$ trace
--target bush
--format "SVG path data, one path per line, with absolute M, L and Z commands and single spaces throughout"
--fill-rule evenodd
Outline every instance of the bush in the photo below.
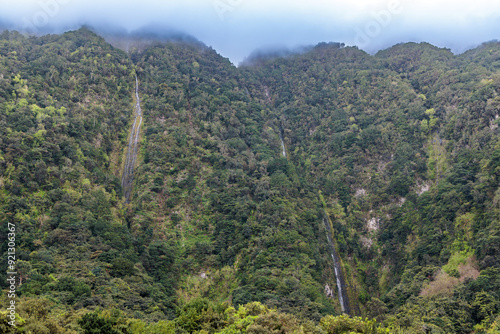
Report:
M 347 315 L 343 315 L 335 317 L 330 315 L 321 319 L 320 326 L 329 334 L 356 333 L 371 333 L 375 334 L 382 333 L 390 333 L 387 329 L 378 328 L 376 324 L 376 320 L 363 319 L 359 317 L 354 317 L 352 318 Z
M 115 258 L 111 263 L 112 264 L 111 275 L 115 276 L 116 277 L 120 277 L 133 275 L 135 271 L 134 268 L 134 263 L 131 261 L 127 259 L 120 257 L 119 258 Z
M 100 316 L 100 314 L 97 310 L 96 312 L 88 313 L 83 316 L 78 322 L 85 334 L 119 334 L 119 332 L 112 327 L 116 324 L 111 320 Z

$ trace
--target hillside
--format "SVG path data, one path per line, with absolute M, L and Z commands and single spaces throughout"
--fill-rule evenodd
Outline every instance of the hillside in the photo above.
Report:
M 325 42 L 300 53 L 278 58 L 262 57 L 238 68 L 203 44 L 180 40 L 158 43 L 126 53 L 115 48 L 86 28 L 64 34 L 30 38 L 11 31 L 0 36 L 0 215 L 3 258 L 8 259 L 8 222 L 16 226 L 18 328 L 11 333 L 91 333 L 91 328 L 101 328 L 101 333 L 330 333 L 375 330 L 375 321 L 339 316 L 343 310 L 351 315 L 378 319 L 378 332 L 405 333 L 495 333 L 500 322 L 500 149 L 498 121 L 500 110 L 500 43 L 488 43 L 458 56 L 428 44 L 404 43 L 370 56 L 359 49 Z M 131 129 L 140 136 L 130 201 L 126 200 L 121 181 Z M 134 124 L 136 76 L 143 120 L 137 128 Z M 3 289 L 7 289 L 7 261 L 2 261 Z M 5 292 L 1 304 L 6 308 L 9 302 Z M 2 330 L 9 334 L 10 327 L 3 321 Z

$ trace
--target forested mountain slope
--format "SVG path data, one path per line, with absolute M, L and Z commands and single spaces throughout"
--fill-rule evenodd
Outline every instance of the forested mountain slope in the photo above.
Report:
M 6 259 L 7 221 L 17 225 L 20 333 L 90 333 L 91 327 L 118 333 L 223 332 L 367 332 L 374 322 L 330 316 L 342 313 L 325 222 L 328 222 L 344 279 L 350 315 L 369 316 L 393 333 L 493 333 L 498 326 L 500 279 L 500 148 L 498 124 L 500 109 L 500 44 L 491 42 L 460 55 L 426 44 L 400 44 L 371 56 L 362 51 L 339 44 L 320 44 L 304 53 L 280 58 L 260 58 L 238 68 L 203 44 L 171 41 L 128 54 L 116 49 L 86 28 L 59 36 L 25 37 L 13 31 L 0 34 L 0 146 L 2 250 Z M 120 182 L 134 110 L 136 74 L 144 120 L 130 204 L 125 201 Z
M 358 292 L 358 298 L 369 314 L 376 315 L 383 310 L 402 310 L 386 320 L 392 323 L 428 322 L 450 332 L 466 332 L 472 330 L 472 324 L 493 317 L 498 310 L 498 212 L 498 119 L 499 107 L 498 44 L 491 43 L 459 56 L 453 56 L 449 51 L 422 44 L 399 45 L 371 57 L 358 50 L 319 44 L 312 52 L 301 56 L 271 61 L 258 68 L 248 68 L 275 93 L 272 97 L 277 120 L 284 130 L 290 158 L 298 168 L 304 168 L 309 181 L 324 193 L 336 222 L 337 239 Z M 490 316 L 479 310 L 485 299 L 490 301 Z

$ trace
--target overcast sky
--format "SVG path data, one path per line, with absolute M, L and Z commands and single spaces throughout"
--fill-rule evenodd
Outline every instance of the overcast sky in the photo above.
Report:
M 84 24 L 95 26 L 105 25 L 124 28 L 130 31 L 150 25 L 163 26 L 183 31 L 197 38 L 237 64 L 257 48 L 282 46 L 290 47 L 315 44 L 319 42 L 342 42 L 348 45 L 356 45 L 370 53 L 400 42 L 415 41 L 426 41 L 437 46 L 451 48 L 453 52 L 460 53 L 485 41 L 500 39 L 500 0 L 411 0 L 331 0 L 327 1 L 315 0 L 133 0 L 0 0 L 0 25 L 35 32 L 42 32 L 54 29 L 58 31 L 75 29 Z

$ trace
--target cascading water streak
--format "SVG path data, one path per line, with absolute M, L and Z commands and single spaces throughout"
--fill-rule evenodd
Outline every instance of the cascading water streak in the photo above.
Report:
M 336 284 L 337 282 L 339 301 L 341 306 L 342 312 L 346 313 L 345 312 L 345 307 L 343 297 L 342 285 L 340 279 L 339 270 L 338 272 L 337 266 L 334 266 L 334 270 L 336 278 Z M 333 254 L 331 254 L 332 258 L 335 264 L 335 258 Z
M 283 136 L 281 131 L 279 131 L 279 136 L 281 141 L 282 151 L 283 157 L 287 157 L 284 143 Z
M 136 83 L 135 92 L 136 100 L 134 120 L 130 133 L 123 173 L 122 178 L 122 187 L 124 191 L 124 195 L 127 203 L 129 203 L 132 190 L 133 178 L 133 174 L 138 152 L 138 145 L 140 133 L 140 129 L 142 124 L 142 111 L 140 105 L 139 89 L 139 85 L 137 75 L 136 77 Z
M 334 270 L 338 292 L 338 297 L 342 312 L 345 313 L 350 314 L 349 300 L 348 299 L 345 282 L 342 271 L 339 258 L 335 249 L 333 241 L 331 237 L 331 229 L 329 220 L 327 215 L 325 211 L 325 215 L 323 219 L 324 224 L 327 231 L 327 237 L 331 250 L 331 256 L 334 263 Z

